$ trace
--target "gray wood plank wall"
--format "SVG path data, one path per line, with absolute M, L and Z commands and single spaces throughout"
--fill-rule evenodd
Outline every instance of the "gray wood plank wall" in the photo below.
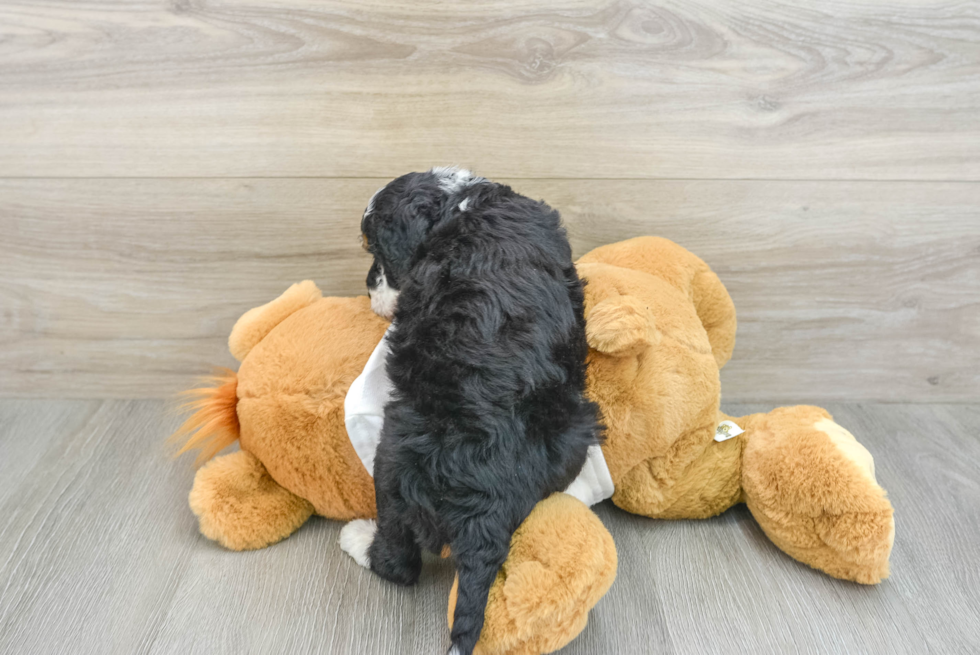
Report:
M 360 293 L 368 262 L 357 248 L 357 221 L 369 195 L 388 177 L 437 164 L 462 163 L 552 203 L 564 213 L 576 252 L 641 233 L 673 238 L 707 259 L 728 285 L 740 311 L 739 343 L 724 382 L 726 399 L 964 401 L 980 395 L 980 24 L 975 5 L 950 0 L 835 2 L 812 8 L 788 1 L 590 2 L 361 3 L 282 0 L 203 2 L 0 0 L 0 395 L 11 397 L 157 397 L 169 395 L 214 365 L 231 363 L 222 345 L 235 317 L 301 279 L 314 278 L 328 294 Z

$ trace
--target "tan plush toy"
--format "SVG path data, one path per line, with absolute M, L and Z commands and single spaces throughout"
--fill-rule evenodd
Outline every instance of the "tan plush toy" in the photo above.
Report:
M 891 506 L 875 480 L 871 455 L 824 410 L 813 407 L 785 408 L 735 419 L 721 414 L 719 370 L 731 356 L 735 334 L 735 311 L 727 291 L 703 261 L 670 241 L 646 236 L 599 248 L 579 259 L 579 274 L 586 279 L 586 320 L 590 347 L 589 392 L 602 408 L 607 433 L 602 452 L 615 488 L 611 501 L 627 511 L 657 518 L 707 518 L 744 501 L 766 534 L 789 555 L 832 576 L 873 584 L 886 577 L 894 529 Z M 177 434 L 206 461 L 238 439 L 241 450 L 214 459 L 198 471 L 189 499 L 203 534 L 234 550 L 262 548 L 290 535 L 314 513 L 341 521 L 375 515 L 373 481 L 345 431 L 344 400 L 388 326 L 371 312 L 367 298 L 323 298 L 311 281 L 296 284 L 275 300 L 242 316 L 229 336 L 230 351 L 241 363 L 238 373 L 226 372 L 208 387 L 191 391 L 194 413 Z M 610 535 L 585 504 L 564 493 L 542 501 L 513 536 L 510 554 L 492 587 L 478 653 L 515 655 L 550 652 L 564 646 L 585 627 L 588 612 L 613 583 L 617 555 Z M 456 589 L 450 591 L 450 624 Z
M 194 412 L 174 437 L 188 437 L 180 453 L 198 447 L 202 452 L 199 461 L 211 460 L 198 471 L 188 500 L 204 535 L 235 551 L 262 548 L 289 536 L 314 514 L 339 521 L 376 516 L 373 481 L 346 434 L 344 405 L 346 394 L 389 325 L 371 311 L 368 298 L 323 298 L 312 281 L 293 285 L 279 298 L 240 317 L 229 339 L 230 352 L 241 361 L 238 373 L 227 371 L 213 380 L 213 385 L 188 392 Z M 556 651 L 574 638 L 586 625 L 588 612 L 607 591 L 615 578 L 617 559 L 614 542 L 598 518 L 583 503 L 567 494 L 556 494 L 540 502 L 513 536 L 510 553 L 492 588 L 478 653 L 526 655 Z M 239 451 L 210 459 L 238 439 Z

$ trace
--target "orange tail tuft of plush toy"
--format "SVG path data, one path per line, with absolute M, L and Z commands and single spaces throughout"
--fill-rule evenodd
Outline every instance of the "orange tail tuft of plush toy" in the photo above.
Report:
M 201 451 L 196 460 L 196 465 L 200 466 L 239 438 L 240 427 L 237 412 L 237 373 L 229 369 L 219 369 L 213 376 L 201 379 L 207 385 L 185 391 L 181 395 L 186 401 L 179 407 L 183 411 L 192 413 L 168 440 L 173 443 L 183 443 L 176 456 L 197 448 Z

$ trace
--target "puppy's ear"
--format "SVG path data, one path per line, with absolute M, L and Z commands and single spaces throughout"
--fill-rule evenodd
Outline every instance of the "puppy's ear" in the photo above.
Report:
M 444 203 L 444 194 L 436 184 L 427 181 L 423 181 L 411 188 L 398 203 L 394 211 L 395 223 L 405 230 L 406 240 L 420 242 L 442 216 L 442 210 Z
M 370 217 L 374 222 L 377 243 L 385 263 L 385 268 L 389 283 L 399 284 L 408 270 L 414 257 L 422 254 L 419 249 L 434 224 L 441 218 L 444 196 L 433 176 L 427 175 L 407 182 L 399 192 L 396 201 L 385 208 L 386 213 L 380 221 Z
M 660 334 L 656 327 L 655 317 L 647 305 L 634 297 L 626 295 L 607 298 L 592 306 L 586 313 L 586 335 L 589 346 L 602 353 L 615 356 L 625 356 L 636 353 L 643 348 L 655 345 L 659 342 Z

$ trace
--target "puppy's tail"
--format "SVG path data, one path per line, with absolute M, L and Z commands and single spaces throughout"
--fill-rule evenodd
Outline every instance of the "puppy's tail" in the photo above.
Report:
M 196 465 L 200 465 L 212 458 L 223 449 L 232 444 L 239 438 L 240 428 L 237 411 L 237 373 L 229 369 L 220 369 L 212 376 L 203 379 L 203 386 L 187 390 L 180 395 L 186 401 L 180 405 L 180 410 L 191 413 L 168 441 L 172 443 L 183 443 L 175 456 L 178 456 L 190 450 L 197 449 L 201 451 L 196 460 Z
M 447 655 L 472 655 L 482 631 L 490 588 L 508 554 L 512 532 L 503 527 L 505 521 L 492 519 L 486 516 L 470 518 L 466 526 L 451 544 L 452 556 L 456 560 L 458 580 L 456 603 L 451 622 L 451 646 Z

